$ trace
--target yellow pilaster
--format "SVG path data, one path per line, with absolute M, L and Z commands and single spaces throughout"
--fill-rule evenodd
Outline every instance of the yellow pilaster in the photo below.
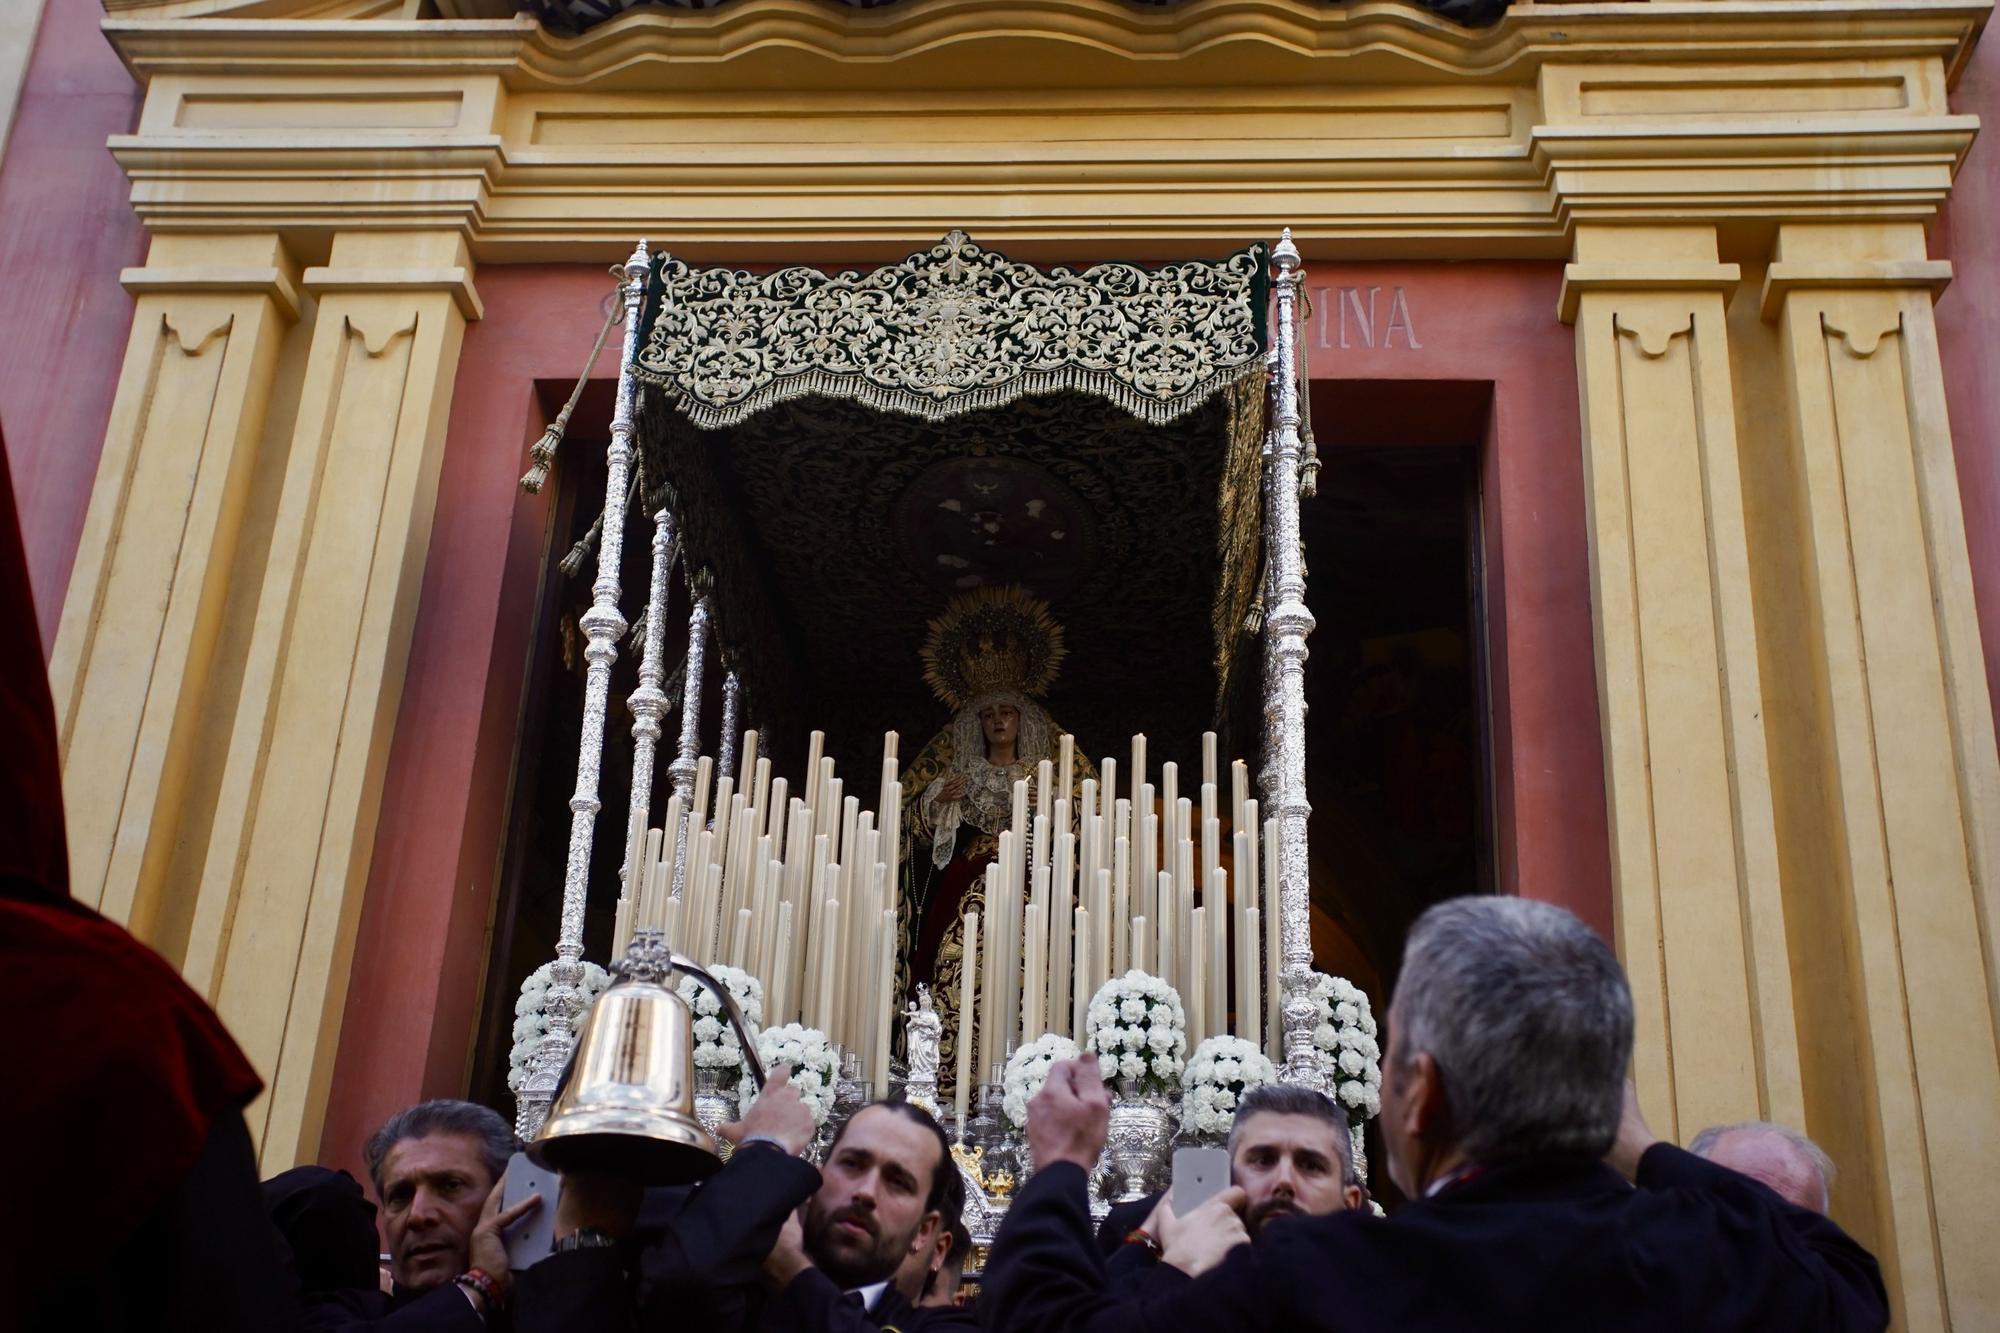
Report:
M 284 331 L 299 312 L 298 273 L 275 234 L 167 236 L 153 241 L 147 264 L 122 276 L 138 300 L 117 395 L 51 663 L 60 724 L 73 890 L 77 897 L 171 952 L 154 934 L 193 759 L 205 728 L 228 725 L 227 700 L 217 700 L 212 670 L 272 377 Z
M 1725 302 L 1739 271 L 1719 262 L 1711 226 L 1580 226 L 1561 311 L 1576 326 L 1597 654 L 1619 946 L 1632 981 L 1637 1019 L 1636 1077 L 1655 1127 L 1677 1136 L 1755 1113 L 1798 1124 L 1803 1108 L 1772 806 L 1733 407 Z
M 1903 1326 L 1914 1329 L 1985 1329 L 2000 1324 L 2000 1271 L 1990 1259 L 2000 1239 L 1993 1146 L 2000 1141 L 2000 1080 L 1993 977 L 1994 875 L 2000 871 L 2000 764 L 1985 684 L 1931 302 L 1949 267 L 1926 260 L 1922 227 L 1908 224 L 1785 225 L 1762 293 L 1765 317 L 1777 320 L 1792 412 L 1808 642 L 1799 646 L 1816 665 L 1817 724 L 1793 762 L 1811 770 L 1824 795 L 1831 881 L 1807 887 L 1844 937 L 1840 956 L 1801 964 L 1800 994 L 1850 992 L 1864 1105 L 1845 1110 L 1865 1119 L 1869 1157 L 1845 1165 L 1869 1173 L 1882 1259 L 1899 1291 Z
M 315 1155 L 352 946 L 428 543 L 449 398 L 466 319 L 479 313 L 468 255 L 455 232 L 337 234 L 328 266 L 308 269 L 302 281 L 319 301 L 294 434 L 207 852 L 185 972 L 213 1001 L 270 1086 L 249 1115 L 266 1171 Z

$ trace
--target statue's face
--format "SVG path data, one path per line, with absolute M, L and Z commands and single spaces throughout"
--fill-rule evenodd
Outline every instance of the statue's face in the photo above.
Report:
M 1017 739 L 1019 727 L 1019 710 L 1009 703 L 993 703 L 982 709 L 979 716 L 988 746 L 1011 743 Z

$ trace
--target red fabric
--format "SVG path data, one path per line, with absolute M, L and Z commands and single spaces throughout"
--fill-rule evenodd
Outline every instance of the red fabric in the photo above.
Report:
M 56 723 L 38 636 L 4 442 L 0 440 L 0 735 L 7 739 L 0 753 L 0 1018 L 7 1026 L 8 1080 L 0 1105 L 0 1140 L 10 1144 L 11 1203 L 0 1215 L 0 1323 L 6 1323 L 6 1305 L 31 1309 L 51 1286 L 93 1269 L 168 1197 L 196 1162 L 217 1116 L 237 1113 L 262 1084 L 215 1014 L 162 958 L 69 896 Z

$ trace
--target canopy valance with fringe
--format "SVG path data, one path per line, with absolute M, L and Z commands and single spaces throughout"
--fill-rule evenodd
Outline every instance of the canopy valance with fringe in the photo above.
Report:
M 1027 396 L 1074 390 L 1104 399 L 1156 426 L 1183 417 L 1225 387 L 1263 372 L 1268 251 L 1257 244 L 1217 261 L 1188 261 L 1153 267 L 1122 263 L 1042 270 L 982 248 L 957 230 L 899 263 L 864 272 L 791 267 L 762 275 L 723 268 L 697 268 L 664 253 L 655 260 L 644 306 L 635 374 L 702 430 L 729 428 L 772 405 L 811 394 L 933 420 L 1001 406 Z

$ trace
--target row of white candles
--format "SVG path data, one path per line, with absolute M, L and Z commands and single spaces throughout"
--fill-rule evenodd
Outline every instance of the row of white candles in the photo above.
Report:
M 686 811 L 678 795 L 670 798 L 662 826 L 648 830 L 628 848 L 625 887 L 617 905 L 612 957 L 623 957 L 635 929 L 663 931 L 668 947 L 696 961 L 739 967 L 763 983 L 766 1024 L 804 1021 L 818 1027 L 842 1050 L 860 1055 L 875 1096 L 887 1096 L 895 969 L 901 800 L 896 732 L 886 733 L 876 810 L 863 810 L 823 751 L 824 733 L 812 732 L 804 794 L 791 796 L 786 777 L 774 777 L 769 757 L 759 757 L 757 732 L 749 731 L 742 742 L 744 790 L 727 774 L 711 785 L 715 767 L 709 757 L 699 759 Z
M 1033 784 L 1016 782 L 1010 826 L 985 877 L 986 918 L 966 912 L 959 1014 L 979 1009 L 978 1040 L 957 1042 L 954 1111 L 963 1124 L 974 1079 L 998 1068 L 1010 1045 L 1053 1032 L 1083 1043 L 1089 1002 L 1106 980 L 1137 968 L 1173 985 L 1186 1009 L 1190 1044 L 1232 1031 L 1274 1055 L 1282 1048 L 1277 819 L 1262 820 L 1242 760 L 1232 764 L 1229 801 L 1230 866 L 1225 866 L 1215 732 L 1204 733 L 1198 803 L 1180 794 L 1178 765 L 1163 764 L 1157 789 L 1148 780 L 1145 735 L 1133 736 L 1126 797 L 1119 797 L 1117 760 L 1104 758 L 1097 778 L 1075 786 L 1072 737 L 1062 736 L 1058 759 L 1039 763 Z M 1020 978 L 1019 984 L 980 986 L 989 977 Z M 1239 880 L 1232 902 L 1230 867 Z
M 959 1015 L 979 1011 L 978 1039 L 956 1041 L 956 1112 L 962 1124 L 975 1078 L 999 1067 L 1011 1046 L 1053 1031 L 1083 1041 L 1088 1002 L 1105 981 L 1134 968 L 1161 977 L 1181 995 L 1191 1044 L 1229 1030 L 1275 1054 L 1280 1048 L 1277 820 L 1261 820 L 1242 760 L 1231 765 L 1228 828 L 1238 889 L 1231 900 L 1214 732 L 1204 734 L 1198 800 L 1180 795 L 1178 766 L 1163 764 L 1158 788 L 1148 781 L 1145 735 L 1132 738 L 1128 796 L 1119 797 L 1119 764 L 1110 757 L 1077 789 L 1073 737 L 1062 735 L 1058 758 L 1039 762 L 1033 783 L 1016 782 L 1010 826 L 985 874 L 985 914 L 966 912 Z M 859 1053 L 876 1096 L 886 1096 L 895 1001 L 902 793 L 895 732 L 886 733 L 876 811 L 863 810 L 823 752 L 824 732 L 812 732 L 805 792 L 793 797 L 750 731 L 743 738 L 744 790 L 700 758 L 687 807 L 671 797 L 663 824 L 633 839 L 615 921 L 613 959 L 623 956 L 635 929 L 663 931 L 669 947 L 691 959 L 737 965 L 764 983 L 766 1022 L 811 1022 L 845 1051 Z M 979 986 L 991 977 L 1012 978 L 1012 984 Z

